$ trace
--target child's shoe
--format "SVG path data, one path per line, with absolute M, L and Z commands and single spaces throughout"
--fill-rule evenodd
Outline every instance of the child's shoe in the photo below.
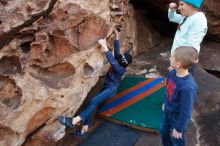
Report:
M 58 119 L 61 124 L 69 128 L 74 128 L 74 125 L 72 123 L 72 117 L 60 116 L 59 115 Z

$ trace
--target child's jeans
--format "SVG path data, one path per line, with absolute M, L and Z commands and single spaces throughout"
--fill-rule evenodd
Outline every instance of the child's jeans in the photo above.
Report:
M 178 116 L 170 113 L 166 111 L 164 111 L 163 117 L 161 122 L 160 129 L 160 133 L 162 138 L 163 146 L 185 146 L 184 133 L 182 134 L 182 138 L 177 139 L 172 136 L 171 134 L 173 130 L 177 123 Z
M 95 109 L 96 111 L 96 108 L 99 104 L 116 95 L 117 91 L 117 88 L 115 87 L 107 87 L 109 88 L 104 88 L 100 93 L 93 97 L 91 101 L 90 101 L 88 105 L 79 115 L 81 117 L 83 125 L 89 125 L 91 124 L 92 114 Z

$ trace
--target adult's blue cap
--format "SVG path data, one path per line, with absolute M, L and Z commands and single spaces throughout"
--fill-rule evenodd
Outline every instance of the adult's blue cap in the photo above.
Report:
M 203 0 L 179 0 L 185 2 L 192 5 L 197 8 L 199 9 L 201 6 L 203 2 Z

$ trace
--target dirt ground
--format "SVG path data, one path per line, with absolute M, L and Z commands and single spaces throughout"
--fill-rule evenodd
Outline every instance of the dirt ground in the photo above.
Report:
M 135 130 L 139 135 L 139 137 L 134 146 L 157 146 L 161 145 L 161 140 L 160 135 L 156 133 L 143 131 L 139 130 Z M 73 136 L 70 134 L 66 134 L 66 136 L 61 140 L 57 143 L 57 146 L 76 146 L 81 142 L 87 139 L 84 137 L 81 138 Z M 194 146 L 198 143 L 197 142 L 195 134 L 196 129 L 194 124 L 192 123 L 194 122 L 190 122 L 188 129 L 185 136 L 186 136 L 186 145 L 189 146 Z M 89 132 L 91 133 L 92 132 L 95 130 L 97 129 L 95 128 L 101 124 L 102 123 L 107 121 L 104 120 L 95 118 L 93 123 L 94 123 Z

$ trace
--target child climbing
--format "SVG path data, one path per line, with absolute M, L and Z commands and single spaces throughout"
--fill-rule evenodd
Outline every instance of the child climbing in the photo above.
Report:
M 92 115 L 92 114 L 98 105 L 111 98 L 115 96 L 117 92 L 117 89 L 122 78 L 126 71 L 126 67 L 132 62 L 132 56 L 127 52 L 123 54 L 120 53 L 120 45 L 119 38 L 117 30 L 114 30 L 114 31 L 116 35 L 116 39 L 114 42 L 114 57 L 112 54 L 109 50 L 106 43 L 106 39 L 100 39 L 98 42 L 101 46 L 110 65 L 111 65 L 105 77 L 104 84 L 102 91 L 92 98 L 92 99 L 83 111 L 79 113 L 79 115 L 73 118 L 72 117 L 60 116 L 59 118 L 59 122 L 64 125 L 68 127 L 72 128 L 79 123 L 83 123 L 81 124 L 83 125 L 80 131 L 75 131 L 74 135 L 83 135 L 87 132 L 90 125 L 91 125 Z

